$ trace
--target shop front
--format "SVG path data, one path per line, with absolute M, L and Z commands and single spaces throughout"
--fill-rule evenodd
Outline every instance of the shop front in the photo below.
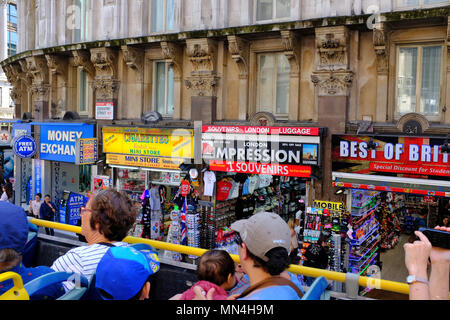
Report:
M 12 147 L 13 138 L 13 134 L 12 130 L 13 126 L 16 121 L 0 120 L 0 184 L 2 185 L 6 183 L 14 184 L 14 155 Z
M 371 136 L 343 135 L 334 135 L 332 139 L 333 179 L 333 186 L 344 195 L 346 206 L 351 215 L 347 240 L 350 244 L 349 253 L 349 271 L 356 273 L 365 274 L 370 266 L 383 261 L 383 253 L 387 250 L 396 248 L 398 244 L 412 239 L 413 231 L 420 226 L 432 228 L 440 224 L 445 216 L 449 214 L 450 188 L 450 175 L 449 154 L 442 151 L 442 146 L 448 143 L 445 138 L 433 137 Z M 403 259 L 403 255 L 399 255 L 398 259 Z
M 194 131 L 190 129 L 175 128 L 171 129 L 161 128 L 111 127 L 102 127 L 103 143 L 103 151 L 106 155 L 106 163 L 112 169 L 109 176 L 113 185 L 117 190 L 126 192 L 139 208 L 137 223 L 131 234 L 135 236 L 160 240 L 166 240 L 169 226 L 170 215 L 176 206 L 182 206 L 179 200 L 182 181 L 186 173 L 182 169 L 184 163 L 192 163 L 194 151 Z M 102 185 L 107 181 L 107 177 L 97 177 L 98 184 Z M 96 185 L 96 189 L 102 187 Z M 194 191 L 189 190 L 190 194 Z
M 66 123 L 57 122 L 53 123 L 33 123 L 35 135 L 38 136 L 38 151 L 33 161 L 32 195 L 38 193 L 50 195 L 53 202 L 59 207 L 60 213 L 56 219 L 60 222 L 75 225 L 79 219 L 81 207 L 87 202 L 91 189 L 91 166 L 97 159 L 97 140 L 95 136 L 95 125 L 84 123 Z
M 290 219 L 298 228 L 303 229 L 306 208 L 311 202 L 312 177 L 321 165 L 321 128 L 279 127 L 223 126 L 202 126 L 202 155 L 204 163 L 201 179 L 204 183 L 202 192 L 201 213 L 202 228 L 200 232 L 203 246 L 208 249 L 218 247 L 237 254 L 232 232 L 228 227 L 236 220 L 247 218 L 253 214 L 265 211 L 278 213 L 287 223 Z

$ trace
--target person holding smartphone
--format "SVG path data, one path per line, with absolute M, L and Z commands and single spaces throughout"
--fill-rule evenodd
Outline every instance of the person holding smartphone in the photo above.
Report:
M 44 202 L 42 204 L 40 208 L 40 217 L 42 220 L 53 221 L 56 213 L 56 205 L 53 203 L 51 201 L 50 195 L 46 195 L 44 198 Z M 51 228 L 45 228 L 46 234 L 49 235 L 54 236 L 54 230 Z
M 415 231 L 415 235 L 421 239 L 411 243 L 404 244 L 405 256 L 405 263 L 409 273 L 407 281 L 410 286 L 410 292 L 409 294 L 410 300 L 449 300 L 449 282 L 450 260 L 450 250 L 432 246 L 428 238 L 421 231 Z M 441 231 L 450 232 L 450 228 L 437 226 L 435 229 Z M 432 270 L 428 279 L 428 265 L 430 261 Z

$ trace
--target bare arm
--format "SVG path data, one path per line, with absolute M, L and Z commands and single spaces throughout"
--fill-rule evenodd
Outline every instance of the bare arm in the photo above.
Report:
M 449 289 L 450 255 L 450 250 L 439 248 L 433 247 L 431 251 L 430 257 L 432 268 L 431 266 L 430 283 L 430 298 L 433 300 L 449 300 Z M 435 228 L 444 231 L 450 231 L 450 228 L 441 228 L 437 227 Z

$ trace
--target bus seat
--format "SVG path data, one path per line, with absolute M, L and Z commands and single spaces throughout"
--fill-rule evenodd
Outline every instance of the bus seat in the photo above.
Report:
M 25 288 L 24 289 L 23 281 L 20 275 L 16 273 L 12 272 L 6 272 L 0 274 L 0 283 L 8 280 L 12 280 L 14 284 L 14 286 L 9 290 L 0 296 L 0 300 L 30 300 L 29 296 Z
M 328 287 L 328 283 L 325 277 L 321 276 L 314 281 L 303 297 L 302 300 L 328 300 L 330 299 L 329 294 L 326 293 L 326 288 Z
M 56 300 L 79 300 L 87 290 L 89 284 L 87 279 L 83 276 L 75 273 L 59 272 L 52 272 L 41 276 L 29 282 L 24 286 L 30 297 L 41 289 L 50 285 L 56 284 L 60 282 L 71 281 L 79 282 L 80 287 L 76 287 Z

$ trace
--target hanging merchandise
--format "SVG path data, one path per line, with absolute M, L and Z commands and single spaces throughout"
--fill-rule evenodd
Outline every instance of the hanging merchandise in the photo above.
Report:
M 150 199 L 150 195 L 149 190 L 145 190 L 142 195 L 141 197 L 142 211 L 142 221 L 141 219 L 142 231 L 141 238 L 150 239 L 151 233 L 151 214 Z
M 228 199 L 230 194 L 231 188 L 232 190 L 233 184 L 228 180 L 230 179 L 223 179 L 217 183 L 216 200 L 219 201 L 224 201 Z
M 213 196 L 214 189 L 214 185 L 216 181 L 216 176 L 214 172 L 210 171 L 206 171 L 203 173 L 204 189 L 204 196 Z
M 171 223 L 169 229 L 167 238 L 167 242 L 174 244 L 180 244 L 181 233 L 180 216 L 180 212 L 178 206 L 175 206 L 173 211 L 172 211 L 170 215 Z M 173 252 L 166 250 L 165 253 L 165 257 L 168 257 L 175 261 L 181 261 L 182 257 L 180 253 L 174 252 Z
M 190 184 L 187 180 L 183 180 L 180 187 L 180 192 L 183 197 L 187 197 L 190 191 Z

